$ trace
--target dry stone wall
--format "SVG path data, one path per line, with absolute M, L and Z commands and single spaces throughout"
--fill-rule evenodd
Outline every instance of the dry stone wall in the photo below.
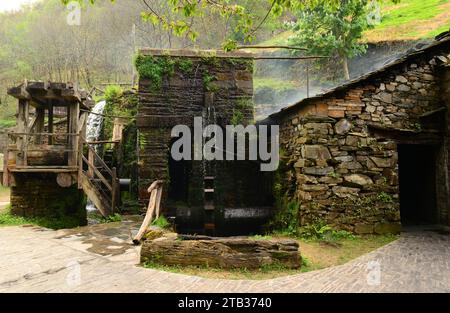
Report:
M 338 228 L 361 233 L 375 233 L 396 232 L 400 230 L 397 136 L 406 134 L 413 139 L 438 130 L 442 125 L 439 118 L 424 123 L 424 116 L 442 109 L 443 104 L 440 98 L 442 87 L 439 74 L 443 63 L 450 59 L 443 56 L 449 53 L 448 49 L 439 52 L 439 58 L 434 55 L 421 56 L 392 68 L 373 77 L 321 97 L 312 98 L 278 117 L 281 131 L 281 146 L 285 171 L 281 175 L 283 190 L 288 200 L 300 202 L 300 224 L 304 225 L 322 220 Z M 444 204 L 441 212 L 448 211 Z M 448 200 L 448 190 L 443 194 Z

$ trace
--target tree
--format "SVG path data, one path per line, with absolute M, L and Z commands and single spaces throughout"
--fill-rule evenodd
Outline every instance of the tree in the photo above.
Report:
M 230 36 L 221 44 L 226 52 L 235 49 L 237 45 L 236 34 L 240 34 L 243 38 L 243 42 L 250 42 L 254 40 L 256 36 L 256 32 L 261 28 L 270 17 L 278 17 L 286 11 L 295 12 L 299 10 L 310 9 L 317 7 L 321 7 L 325 8 L 331 12 L 339 7 L 340 0 L 253 0 L 263 6 L 267 6 L 267 10 L 263 16 L 257 16 L 248 6 L 247 1 L 237 0 L 172 0 L 166 1 L 175 15 L 162 12 L 158 6 L 154 1 L 146 0 L 141 0 L 145 7 L 141 15 L 144 20 L 150 22 L 154 25 L 160 25 L 165 29 L 169 30 L 178 37 L 185 36 L 195 42 L 199 34 L 193 26 L 192 19 L 196 17 L 200 17 L 204 16 L 206 11 L 210 14 L 217 14 L 226 19 L 233 17 L 235 21 L 234 30 Z M 99 0 L 87 0 L 94 5 Z M 69 3 L 72 0 L 60 0 L 65 4 Z M 85 0 L 76 0 L 83 4 Z M 113 3 L 117 0 L 109 0 Z
M 342 63 L 343 75 L 346 80 L 350 79 L 348 64 L 348 59 L 365 52 L 367 48 L 366 44 L 361 43 L 360 40 L 364 31 L 372 26 L 370 15 L 370 8 L 368 0 L 342 0 L 340 4 L 336 10 L 331 10 L 324 6 L 319 6 L 301 11 L 297 15 L 298 19 L 296 23 L 293 27 L 295 34 L 290 40 L 292 44 L 304 47 L 308 49 L 308 54 L 316 54 L 330 56 L 337 56 Z M 374 4 L 373 0 L 370 4 Z

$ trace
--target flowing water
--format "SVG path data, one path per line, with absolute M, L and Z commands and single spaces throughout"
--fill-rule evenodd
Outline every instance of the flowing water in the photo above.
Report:
M 89 116 L 87 122 L 87 126 L 86 137 L 87 141 L 98 141 L 100 137 L 103 124 L 104 118 L 101 114 L 103 114 L 106 105 L 106 101 L 101 101 L 96 104 L 92 110 L 93 114 L 89 114 Z
M 101 101 L 96 104 L 92 110 L 93 114 L 89 114 L 87 122 L 86 139 L 88 142 L 97 141 L 100 139 L 102 129 L 104 120 L 104 116 L 102 115 L 104 112 L 106 104 L 106 101 Z M 86 208 L 87 211 L 90 212 L 96 211 L 96 208 L 92 202 L 89 199 Z M 94 146 L 96 151 L 98 151 L 98 145 Z

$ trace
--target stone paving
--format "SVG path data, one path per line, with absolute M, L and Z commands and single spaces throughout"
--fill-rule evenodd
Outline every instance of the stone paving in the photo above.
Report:
M 130 237 L 139 225 L 136 221 L 126 221 L 118 226 L 98 225 L 83 229 L 55 231 L 34 227 L 8 227 L 0 228 L 0 292 L 188 292 L 234 292 L 241 293 L 264 292 L 450 292 L 450 238 L 448 234 L 422 230 L 403 233 L 400 239 L 372 252 L 343 265 L 322 270 L 263 281 L 241 280 L 226 280 L 208 279 L 146 269 L 137 266 L 139 248 L 130 245 Z

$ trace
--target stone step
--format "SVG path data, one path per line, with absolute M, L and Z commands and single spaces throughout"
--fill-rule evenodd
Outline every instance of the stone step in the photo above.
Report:
M 204 192 L 207 193 L 213 193 L 216 191 L 212 188 L 208 188 L 210 189 L 204 189 Z
M 215 208 L 214 204 L 205 204 L 204 209 L 207 211 L 214 211 L 215 209 Z

